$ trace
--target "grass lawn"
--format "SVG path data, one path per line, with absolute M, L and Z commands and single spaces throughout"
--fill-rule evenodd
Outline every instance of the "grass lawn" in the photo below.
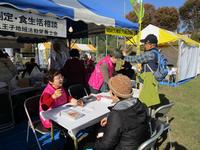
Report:
M 169 87 L 163 86 L 159 87 L 159 92 L 162 96 L 162 99 L 166 98 L 170 101 L 174 102 L 175 104 L 172 108 L 169 114 L 170 118 L 174 118 L 171 123 L 171 127 L 172 131 L 171 134 L 174 147 L 173 149 L 178 150 L 200 150 L 200 76 L 197 77 L 197 78 L 190 81 L 178 87 Z M 162 148 L 160 149 L 164 149 L 166 148 Z

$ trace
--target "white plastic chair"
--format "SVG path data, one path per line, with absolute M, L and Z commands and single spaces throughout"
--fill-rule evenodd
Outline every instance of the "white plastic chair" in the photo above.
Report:
M 169 136 L 170 148 L 171 150 L 172 148 L 172 146 L 171 141 L 172 143 L 170 131 L 171 130 L 170 128 L 170 124 L 169 119 L 167 115 L 168 113 L 174 105 L 174 103 L 168 103 L 170 104 L 163 105 L 156 109 L 155 112 L 154 112 L 152 117 L 153 117 L 162 121 L 165 123 L 164 130 L 165 132 L 166 130 Z
M 138 148 L 138 150 L 154 150 L 155 144 L 156 142 L 162 134 L 164 130 L 164 124 L 158 120 L 155 120 L 153 124 L 154 124 L 153 127 L 154 125 L 153 135 L 147 140 L 141 144 Z

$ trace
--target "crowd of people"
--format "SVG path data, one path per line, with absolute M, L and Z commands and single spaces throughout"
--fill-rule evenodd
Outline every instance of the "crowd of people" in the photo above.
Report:
M 80 55 L 78 49 L 72 49 L 70 52 L 70 57 L 59 70 L 51 69 L 48 73 L 48 83 L 42 94 L 40 101 L 40 111 L 45 111 L 57 107 L 66 103 L 71 103 L 74 105 L 83 105 L 83 102 L 77 100 L 72 97 L 70 97 L 66 91 L 69 86 L 75 84 L 81 84 L 88 88 L 89 91 L 94 94 L 110 91 L 111 98 L 115 104 L 110 110 L 108 117 L 104 118 L 100 121 L 100 126 L 97 130 L 95 125 L 95 131 L 102 131 L 101 136 L 96 132 L 90 133 L 94 137 L 89 140 L 83 140 L 81 146 L 84 149 L 88 147 L 99 150 L 103 149 L 108 150 L 112 149 L 119 150 L 123 149 L 132 150 L 137 149 L 139 145 L 149 137 L 149 132 L 147 106 L 153 106 L 160 103 L 158 92 L 158 83 L 155 79 L 152 70 L 155 71 L 158 66 L 158 56 L 153 50 L 158 51 L 157 46 L 158 41 L 156 36 L 150 34 L 144 39 L 140 41 L 144 43 L 145 51 L 143 54 L 134 56 L 123 56 L 120 51 L 114 51 L 101 59 L 94 65 L 93 61 L 93 70 L 86 75 L 86 68 L 85 66 L 89 60 L 84 61 L 80 59 Z M 139 98 L 133 98 L 132 88 L 133 88 L 132 80 L 136 80 L 136 73 L 132 68 L 130 63 L 142 63 L 142 72 L 140 75 L 139 80 L 143 85 L 143 87 Z M 115 73 L 115 66 L 118 59 L 124 59 L 125 62 L 122 69 Z M 41 120 L 44 126 L 44 127 L 51 128 L 51 121 L 43 119 L 41 115 Z M 151 88 L 151 93 L 145 90 Z
M 158 83 L 154 77 L 153 72 L 155 72 L 158 67 L 158 55 L 153 51 L 158 51 L 157 46 L 158 41 L 156 35 L 151 34 L 141 41 L 144 45 L 145 52 L 141 55 L 127 56 L 123 55 L 122 51 L 118 50 L 114 50 L 108 55 L 102 58 L 97 63 L 86 55 L 80 59 L 80 53 L 76 48 L 69 51 L 70 58 L 64 51 L 63 53 L 60 43 L 53 43 L 53 54 L 50 56 L 49 69 L 46 75 L 47 83 L 41 96 L 39 106 L 40 112 L 52 109 L 67 103 L 70 103 L 75 106 L 84 106 L 83 102 L 70 96 L 67 91 L 70 85 L 79 84 L 84 86 L 89 93 L 96 94 L 103 92 L 109 92 L 111 98 L 115 104 L 110 110 L 108 117 L 104 118 L 100 121 L 100 125 L 97 130 L 95 125 L 95 131 L 102 131 L 100 132 L 104 133 L 100 135 L 96 132 L 90 134 L 95 137 L 88 140 L 83 140 L 80 146 L 84 149 L 88 147 L 99 150 L 120 150 L 124 149 L 129 150 L 136 150 L 141 143 L 148 139 L 149 135 L 148 117 L 147 110 L 147 106 L 150 107 L 160 103 L 158 92 Z M 132 68 L 132 63 L 142 63 L 142 70 L 139 77 L 139 81 L 143 86 L 139 98 L 133 98 L 133 94 L 132 90 L 133 86 L 133 80 L 136 80 L 136 72 Z M 38 68 L 40 70 L 39 66 L 35 63 L 35 59 L 33 58 L 26 64 L 26 68 L 23 73 L 22 78 L 26 73 L 30 75 L 34 68 Z M 52 122 L 41 115 L 40 116 L 41 122 L 45 128 L 51 128 Z M 125 60 L 121 70 L 115 71 L 116 62 L 120 59 Z M 0 51 L 0 58 L 1 62 L 9 57 L 2 51 Z M 4 65 L 8 62 L 4 61 Z M 16 75 L 16 72 L 12 73 Z

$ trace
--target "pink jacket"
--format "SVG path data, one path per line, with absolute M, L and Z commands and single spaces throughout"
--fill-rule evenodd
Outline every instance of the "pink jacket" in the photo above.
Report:
M 108 67 L 109 77 L 112 77 L 113 72 L 114 68 L 114 66 L 112 62 L 111 61 L 110 56 L 107 56 L 103 58 L 96 64 L 95 69 L 91 75 L 91 76 L 88 83 L 93 89 L 100 90 L 101 87 L 104 81 L 103 75 L 100 69 L 100 65 L 104 63 L 107 64 Z
M 55 91 L 57 89 L 55 89 L 50 85 L 52 84 L 48 84 L 44 90 L 40 98 L 39 109 L 40 119 L 42 123 L 45 128 L 50 128 L 52 124 L 50 120 L 44 118 L 41 114 L 42 111 L 45 111 L 42 109 L 42 105 L 41 101 L 43 97 L 44 94 L 48 94 L 52 95 Z M 52 110 L 50 109 L 57 107 L 66 103 L 67 103 L 69 99 L 67 95 L 66 94 L 65 90 L 62 87 L 62 94 L 59 98 L 55 99 L 54 103 L 52 105 L 48 110 Z

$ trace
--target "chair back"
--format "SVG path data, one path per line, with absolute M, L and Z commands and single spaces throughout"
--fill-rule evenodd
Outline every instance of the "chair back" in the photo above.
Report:
M 172 103 L 168 104 L 161 106 L 155 110 L 154 115 L 153 113 L 153 117 L 157 118 L 162 117 L 166 117 L 167 114 L 170 110 L 174 104 L 175 103 Z
M 33 96 L 25 100 L 24 104 L 24 108 L 28 119 L 29 125 L 30 125 L 32 129 L 34 129 L 33 122 L 34 121 L 33 118 L 38 118 L 39 116 L 39 105 L 40 95 L 35 95 L 37 96 Z
M 88 96 L 88 94 L 86 90 L 82 84 L 75 84 L 70 86 L 69 85 L 68 91 L 69 95 L 77 99 L 79 99 L 85 96 Z
M 164 130 L 164 125 L 161 121 L 157 120 L 154 120 L 153 122 L 154 130 L 152 135 L 149 139 L 144 142 L 139 146 L 138 150 L 148 150 L 152 148 L 154 148 L 156 142 L 163 132 Z

